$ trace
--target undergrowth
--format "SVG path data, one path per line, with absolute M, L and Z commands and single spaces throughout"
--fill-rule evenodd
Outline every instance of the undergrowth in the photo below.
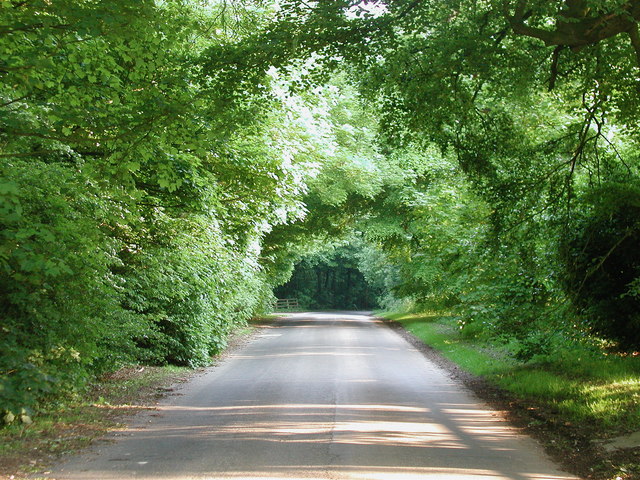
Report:
M 49 402 L 31 423 L 27 424 L 17 422 L 0 429 L 0 478 L 21 478 L 31 472 L 40 471 L 61 454 L 75 451 L 88 445 L 93 439 L 118 426 L 122 416 L 146 409 L 167 391 L 169 385 L 186 377 L 194 370 L 184 367 L 128 367 L 103 376 L 96 380 L 85 393 Z

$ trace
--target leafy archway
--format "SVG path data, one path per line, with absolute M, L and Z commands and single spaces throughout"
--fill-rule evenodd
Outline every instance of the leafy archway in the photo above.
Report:
M 274 293 L 279 298 L 297 298 L 303 308 L 311 309 L 368 310 L 380 307 L 380 297 L 384 292 L 382 286 L 369 283 L 360 269 L 362 251 L 355 244 L 346 244 L 305 256 L 296 264 L 290 280 L 285 284 L 275 289 Z

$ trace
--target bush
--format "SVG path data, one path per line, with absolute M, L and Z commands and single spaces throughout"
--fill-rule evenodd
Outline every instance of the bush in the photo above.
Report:
M 0 191 L 0 311 L 3 323 L 0 339 L 0 392 L 1 404 L 14 413 L 33 406 L 51 392 L 59 392 L 81 388 L 88 371 L 108 367 L 122 360 L 129 350 L 120 342 L 118 351 L 107 354 L 100 344 L 112 331 L 121 337 L 126 336 L 127 314 L 119 309 L 118 279 L 111 274 L 110 267 L 118 261 L 114 253 L 116 242 L 99 229 L 100 219 L 104 219 L 104 207 L 86 177 L 72 165 L 40 162 L 6 164 L 2 171 L 3 182 Z
M 640 279 L 640 185 L 610 183 L 596 189 L 584 197 L 580 215 L 565 242 L 563 249 L 566 272 L 565 285 L 579 314 L 583 315 L 589 327 L 595 332 L 618 343 L 621 349 L 640 349 L 640 297 L 637 286 Z

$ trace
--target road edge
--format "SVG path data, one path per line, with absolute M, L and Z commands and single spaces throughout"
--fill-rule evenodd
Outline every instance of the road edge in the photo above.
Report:
M 585 459 L 592 460 L 599 457 L 597 450 L 588 438 L 582 438 L 560 423 L 559 419 L 530 402 L 520 398 L 485 379 L 461 369 L 456 363 L 448 359 L 441 353 L 408 331 L 399 322 L 373 315 L 371 316 L 392 330 L 416 349 L 426 358 L 442 369 L 453 379 L 460 383 L 482 401 L 501 414 L 511 425 L 522 433 L 534 439 L 551 459 L 555 463 L 563 470 L 582 479 L 587 480 L 594 478 L 589 469 L 590 462 L 585 463 Z

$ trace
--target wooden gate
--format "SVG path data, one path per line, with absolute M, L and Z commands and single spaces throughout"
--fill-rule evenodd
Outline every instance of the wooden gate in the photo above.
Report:
M 299 304 L 298 299 L 290 298 L 284 299 L 277 299 L 274 305 L 274 311 L 277 312 L 290 311 L 294 311 L 299 309 Z

